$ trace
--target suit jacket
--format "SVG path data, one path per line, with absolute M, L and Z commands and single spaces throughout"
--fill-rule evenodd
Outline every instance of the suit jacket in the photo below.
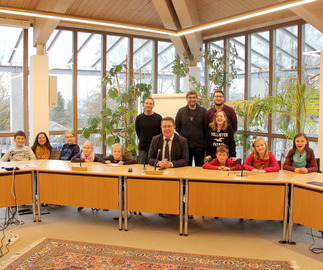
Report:
M 172 161 L 174 167 L 180 167 L 187 166 L 189 162 L 189 153 L 188 146 L 187 142 L 185 138 L 175 133 L 174 136 L 172 143 L 171 150 L 171 163 Z M 148 163 L 153 166 L 160 161 L 161 161 L 162 157 L 163 141 L 163 134 L 160 134 L 153 137 L 151 142 L 149 151 L 148 156 Z M 156 162 L 156 158 L 158 151 L 158 149 L 162 149 L 161 150 Z

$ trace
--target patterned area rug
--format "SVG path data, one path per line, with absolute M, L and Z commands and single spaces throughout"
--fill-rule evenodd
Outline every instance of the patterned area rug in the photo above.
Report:
M 190 270 L 197 269 L 201 270 L 206 269 L 293 269 L 292 264 L 286 261 L 278 261 L 240 258 L 216 256 L 160 251 L 108 245 L 71 241 L 52 239 L 46 239 L 41 242 L 18 258 L 6 267 L 4 269 L 81 269 L 161 269 L 165 270 L 170 269 Z

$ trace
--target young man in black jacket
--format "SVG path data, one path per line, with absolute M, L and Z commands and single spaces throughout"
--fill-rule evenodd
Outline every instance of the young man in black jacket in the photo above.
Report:
M 196 91 L 189 91 L 186 95 L 186 99 L 188 104 L 184 107 L 180 108 L 177 113 L 175 120 L 176 130 L 179 134 L 187 139 L 189 150 L 189 166 L 192 166 L 192 161 L 194 156 L 195 166 L 203 166 L 204 161 L 205 149 L 205 131 L 204 124 L 206 109 L 197 104 L 197 95 Z

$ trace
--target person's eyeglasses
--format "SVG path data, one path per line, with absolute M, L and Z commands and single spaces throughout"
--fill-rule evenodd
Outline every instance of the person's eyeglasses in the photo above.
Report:
M 66 136 L 66 139 L 70 139 L 75 137 L 74 136 Z
M 225 96 L 220 95 L 222 96 L 214 96 L 214 98 L 223 98 Z
M 188 97 L 188 99 L 197 99 L 197 97 L 193 96 L 195 97 Z
M 168 128 L 172 128 L 174 126 L 170 125 L 166 125 L 168 126 L 162 126 L 162 128 L 165 128 L 163 129 Z

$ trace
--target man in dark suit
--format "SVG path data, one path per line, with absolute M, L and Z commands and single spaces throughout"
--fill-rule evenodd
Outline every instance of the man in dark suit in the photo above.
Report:
M 162 134 L 154 136 L 150 145 L 148 156 L 148 163 L 153 166 L 155 165 L 164 169 L 165 168 L 180 167 L 187 166 L 189 161 L 189 153 L 188 146 L 187 142 L 185 138 L 175 133 L 175 126 L 174 119 L 170 117 L 166 117 L 162 119 L 161 124 Z

